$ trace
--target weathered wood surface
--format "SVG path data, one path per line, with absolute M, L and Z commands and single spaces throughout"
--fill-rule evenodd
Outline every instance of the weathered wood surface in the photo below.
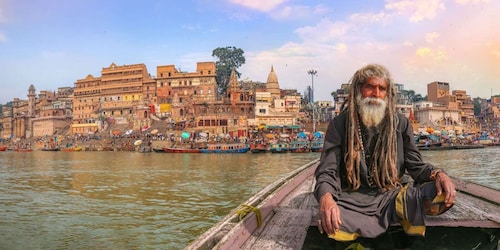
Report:
M 455 205 L 448 211 L 439 216 L 431 217 L 430 216 L 426 217 L 426 226 L 435 226 L 456 227 L 460 226 L 465 227 L 498 228 L 500 228 L 500 191 L 463 180 L 454 178 L 454 181 L 456 185 L 457 195 Z
M 249 199 L 245 204 L 251 206 L 258 208 L 263 220 L 263 224 L 259 227 L 257 224 L 257 219 L 254 213 L 247 215 L 242 221 L 238 222 L 238 217 L 235 210 L 189 245 L 184 249 L 242 249 L 252 235 L 254 237 L 261 234 L 255 230 L 263 230 L 270 222 L 279 209 L 279 206 L 282 201 L 299 206 L 298 208 L 304 204 L 304 201 L 297 200 L 298 192 L 304 192 L 303 198 L 308 199 L 311 192 L 308 188 L 311 188 L 311 183 L 306 180 L 312 176 L 319 160 L 315 160 L 301 167 L 282 178 L 271 184 Z M 299 222 L 307 225 L 313 213 L 307 212 L 303 214 L 305 222 Z M 305 235 L 296 238 L 302 242 L 305 238 Z M 306 191 L 300 191 L 299 186 L 306 187 Z M 281 230 L 282 235 L 286 235 L 286 231 Z M 295 197 L 295 199 L 287 199 L 287 197 Z M 252 246 L 245 246 L 248 250 Z M 295 195 L 290 196 L 291 192 Z M 296 248 L 287 248 L 291 250 Z
M 318 210 L 318 203 L 312 193 L 314 186 L 314 178 L 313 173 L 319 161 L 315 161 L 305 165 L 267 187 L 244 203 L 259 208 L 263 219 L 263 224 L 259 227 L 254 213 L 250 213 L 239 223 L 238 218 L 233 212 L 187 247 L 186 249 L 302 249 L 309 226 L 317 226 Z M 458 191 L 455 206 L 442 215 L 426 218 L 426 226 L 496 228 L 500 228 L 500 191 L 458 179 L 454 179 Z

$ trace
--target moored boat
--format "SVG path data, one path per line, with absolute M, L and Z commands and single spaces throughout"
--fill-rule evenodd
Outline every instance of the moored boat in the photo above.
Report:
M 30 152 L 33 150 L 30 148 L 16 148 L 15 151 L 20 152 Z
M 229 143 L 227 144 L 208 144 L 206 148 L 200 149 L 201 154 L 202 153 L 245 153 L 249 151 L 251 147 L 247 144 L 241 143 Z
M 6 151 L 7 150 L 7 146 L 3 145 L 0 145 L 0 151 Z
M 306 140 L 294 140 L 289 143 L 289 151 L 293 153 L 306 153 L 311 152 L 311 149 L 310 142 Z
M 324 140 L 322 139 L 316 139 L 312 141 L 311 142 L 311 151 L 314 152 L 322 152 L 323 150 Z
M 67 148 L 62 148 L 61 151 L 66 152 L 73 152 L 82 151 L 82 147 L 65 147 Z
M 184 148 L 165 147 L 164 147 L 163 150 L 166 153 L 201 153 L 200 149 Z
M 269 151 L 268 146 L 266 143 L 258 141 L 255 142 L 251 143 L 250 144 L 250 151 L 253 153 L 264 153 Z
M 288 143 L 282 142 L 277 142 L 275 143 L 271 143 L 270 148 L 271 149 L 269 149 L 271 153 L 287 153 L 289 151 L 289 147 Z
M 314 172 L 320 160 L 316 160 L 293 171 L 286 176 L 276 181 L 256 194 L 188 245 L 185 249 L 324 249 L 336 249 L 337 242 L 319 234 L 317 226 L 318 203 L 313 194 L 315 181 Z M 458 179 L 454 179 L 458 193 L 455 206 L 445 213 L 438 216 L 429 216 L 425 218 L 427 231 L 425 238 L 418 238 L 417 244 L 423 244 L 419 248 L 430 249 L 437 247 L 451 249 L 475 249 L 480 245 L 486 249 L 498 249 L 500 234 L 500 191 Z M 388 248 L 392 249 L 401 240 L 407 239 L 406 234 L 402 233 L 383 238 L 367 239 L 369 244 L 380 239 L 384 240 L 383 244 Z M 401 225 L 393 225 L 396 230 L 402 231 Z M 471 237 L 471 233 L 481 235 L 481 237 Z M 462 245 L 465 238 L 468 246 Z M 324 243 L 328 245 L 317 246 Z
M 39 149 L 42 151 L 60 151 L 60 149 L 61 148 L 57 147 L 52 148 L 46 147 Z

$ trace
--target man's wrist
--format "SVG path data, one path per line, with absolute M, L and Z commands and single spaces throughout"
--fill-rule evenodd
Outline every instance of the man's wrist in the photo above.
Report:
M 429 180 L 435 181 L 440 173 L 442 173 L 444 172 L 440 169 L 436 169 L 432 170 L 429 178 L 431 179 Z

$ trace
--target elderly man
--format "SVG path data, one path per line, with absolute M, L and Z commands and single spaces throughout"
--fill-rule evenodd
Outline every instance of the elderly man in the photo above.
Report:
M 342 113 L 330 123 L 325 136 L 324 148 L 316 174 L 315 195 L 320 205 L 320 219 L 317 224 L 321 233 L 326 232 L 330 238 L 340 241 L 351 241 L 359 237 L 374 238 L 385 232 L 391 224 L 399 223 L 408 235 L 425 235 L 424 215 L 438 215 L 454 205 L 455 195 L 455 185 L 444 171 L 424 162 L 414 142 L 412 126 L 408 119 L 395 111 L 396 97 L 393 81 L 387 69 L 380 65 L 372 64 L 359 69 L 350 80 L 351 88 L 347 104 Z M 406 172 L 413 180 L 407 177 Z

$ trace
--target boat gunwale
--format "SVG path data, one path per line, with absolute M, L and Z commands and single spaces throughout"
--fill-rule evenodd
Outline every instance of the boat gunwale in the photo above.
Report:
M 221 249 L 228 244 L 234 247 L 231 243 L 238 241 L 240 248 L 245 242 L 259 227 L 257 224 L 256 215 L 252 212 L 239 221 L 239 216 L 236 212 L 238 208 L 236 208 L 220 221 L 188 245 L 185 249 L 209 249 L 216 248 Z M 287 190 L 286 187 L 297 184 L 311 176 L 319 163 L 319 159 L 316 159 L 290 172 L 285 176 L 272 183 L 264 188 L 242 204 L 258 208 L 261 214 L 263 223 L 260 227 L 265 227 L 264 224 L 268 222 L 275 206 L 286 197 L 288 193 L 282 192 L 280 196 L 276 196 L 280 191 Z M 247 236 L 243 239 L 239 236 L 243 234 Z M 271 200 L 269 198 L 279 197 L 280 198 Z M 223 236 L 218 238 L 217 234 L 222 234 Z M 270 202 L 275 204 L 269 204 Z

